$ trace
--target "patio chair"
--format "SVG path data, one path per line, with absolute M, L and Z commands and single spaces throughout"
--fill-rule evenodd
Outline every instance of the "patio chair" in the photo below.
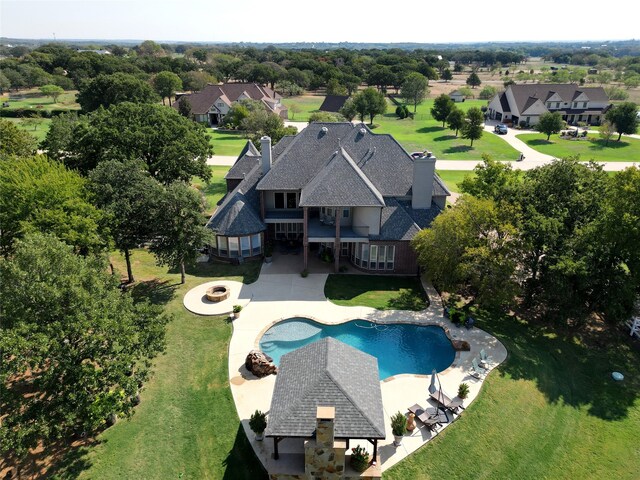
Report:
M 437 390 L 434 392 L 430 393 L 430 397 L 434 400 L 452 413 L 458 414 L 459 410 L 464 410 L 463 404 L 463 400 L 457 396 L 452 399 L 452 397 L 442 390 Z
M 485 350 L 486 349 L 481 349 L 480 354 L 480 359 L 479 366 L 486 369 L 490 362 L 491 357 L 488 356 Z
M 425 409 L 418 404 L 414 404 L 414 405 L 408 408 L 409 412 L 414 414 L 416 418 L 422 422 L 430 431 L 435 432 L 437 426 L 448 422 L 448 419 L 445 412 L 440 412 L 436 409 L 430 408 Z
M 472 361 L 472 368 L 470 374 L 474 377 L 480 379 L 487 374 L 487 370 L 483 368 L 479 366 L 477 358 L 474 357 Z

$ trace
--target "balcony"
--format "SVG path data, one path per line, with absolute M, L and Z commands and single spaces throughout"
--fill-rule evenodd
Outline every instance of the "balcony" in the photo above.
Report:
M 303 223 L 303 209 L 270 209 L 265 212 L 265 223 Z
M 308 225 L 307 230 L 309 242 L 329 242 L 335 240 L 336 229 L 335 225 L 329 225 L 320 222 L 319 218 L 313 218 L 308 220 Z M 369 227 L 365 226 L 340 226 L 340 238 L 342 242 L 364 242 L 368 241 L 369 231 Z

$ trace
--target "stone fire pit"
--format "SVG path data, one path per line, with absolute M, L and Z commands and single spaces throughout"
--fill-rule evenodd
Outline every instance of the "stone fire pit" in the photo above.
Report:
M 226 300 L 230 295 L 230 290 L 226 286 L 222 285 L 214 285 L 206 290 L 206 297 L 209 301 L 217 303 Z

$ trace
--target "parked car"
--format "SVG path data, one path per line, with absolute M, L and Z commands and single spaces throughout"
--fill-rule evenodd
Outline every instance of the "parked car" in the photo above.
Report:
M 508 131 L 508 127 L 504 124 L 497 124 L 494 129 L 494 132 L 498 134 L 506 134 Z

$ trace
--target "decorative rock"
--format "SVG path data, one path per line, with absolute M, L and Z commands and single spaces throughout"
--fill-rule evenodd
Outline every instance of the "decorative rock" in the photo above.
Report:
M 470 351 L 470 346 L 468 342 L 466 341 L 456 340 L 452 340 L 452 344 L 455 350 L 458 351 Z
M 273 359 L 259 350 L 251 350 L 247 356 L 245 361 L 245 365 L 248 370 L 259 378 L 272 374 L 277 374 L 277 368 L 273 363 Z

